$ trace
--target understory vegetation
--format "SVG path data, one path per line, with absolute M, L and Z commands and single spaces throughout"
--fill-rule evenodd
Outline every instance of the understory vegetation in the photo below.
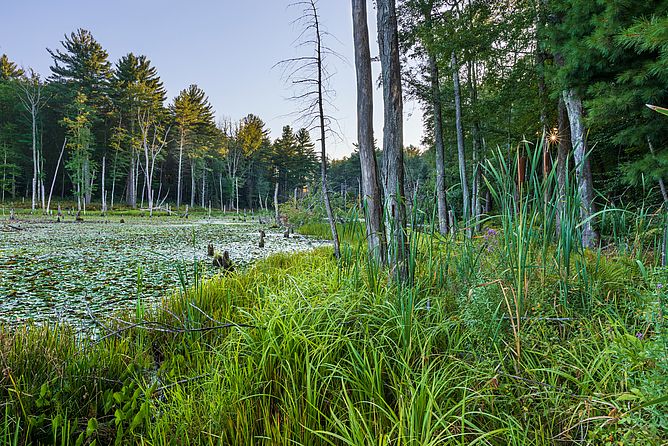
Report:
M 342 226 L 342 257 L 335 260 L 329 247 L 298 254 L 277 254 L 242 271 L 216 277 L 168 297 L 156 308 L 145 308 L 139 301 L 134 311 L 101 321 L 101 334 L 96 340 L 82 339 L 67 325 L 31 326 L 0 331 L 0 409 L 5 417 L 0 436 L 1 445 L 46 444 L 168 444 L 441 445 L 666 444 L 668 423 L 668 337 L 665 323 L 667 270 L 660 266 L 666 214 L 635 202 L 634 210 L 604 209 L 595 216 L 603 238 L 597 250 L 579 250 L 579 206 L 575 186 L 567 182 L 567 202 L 559 212 L 560 232 L 555 229 L 557 203 L 545 197 L 545 191 L 554 191 L 554 174 L 544 179 L 534 172 L 519 186 L 500 156 L 486 167 L 485 179 L 501 211 L 481 223 L 480 231 L 470 239 L 464 230 L 442 237 L 428 216 L 413 205 L 408 283 L 368 259 L 362 222 L 352 213 Z M 318 235 L 325 223 L 312 221 L 301 229 Z M 531 163 L 530 172 L 540 171 L 540 150 Z

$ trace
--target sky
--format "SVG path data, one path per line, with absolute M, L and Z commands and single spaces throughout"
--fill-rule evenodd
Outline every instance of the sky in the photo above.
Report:
M 299 122 L 293 113 L 300 105 L 287 99 L 295 93 L 283 77 L 281 69 L 272 67 L 281 60 L 301 55 L 294 45 L 301 29 L 294 22 L 301 10 L 290 6 L 293 0 L 1 0 L 2 22 L 0 29 L 0 51 L 24 68 L 32 68 L 46 78 L 50 74 L 51 58 L 46 49 L 59 49 L 64 36 L 79 28 L 88 29 L 109 54 L 109 59 L 114 62 L 129 52 L 146 55 L 157 69 L 163 81 L 170 100 L 190 84 L 196 84 L 206 92 L 218 118 L 225 117 L 238 120 L 250 113 L 258 115 L 271 131 L 272 140 L 280 135 L 283 125 L 298 126 Z M 329 70 L 334 73 L 330 84 L 336 94 L 332 101 L 335 108 L 328 111 L 338 120 L 334 127 L 341 136 L 328 138 L 328 155 L 332 158 L 340 158 L 350 153 L 356 140 L 356 90 L 352 33 L 351 3 L 347 0 L 319 0 L 319 10 L 323 27 L 333 37 L 328 37 L 328 45 L 345 59 L 329 58 Z M 404 103 L 404 143 L 419 146 L 422 135 L 422 112 L 417 102 Z M 382 92 L 377 88 L 374 97 L 374 121 L 377 141 L 382 142 Z M 372 57 L 377 54 L 375 12 L 370 0 L 368 6 Z M 378 78 L 379 64 L 374 62 L 374 79 Z

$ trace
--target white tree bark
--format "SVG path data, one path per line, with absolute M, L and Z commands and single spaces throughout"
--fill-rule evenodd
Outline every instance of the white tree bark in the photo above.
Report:
M 179 209 L 181 204 L 182 194 L 182 179 L 183 171 L 182 166 L 183 156 L 183 152 L 185 137 L 185 130 L 182 129 L 181 131 L 179 149 L 178 171 L 177 188 L 177 209 Z

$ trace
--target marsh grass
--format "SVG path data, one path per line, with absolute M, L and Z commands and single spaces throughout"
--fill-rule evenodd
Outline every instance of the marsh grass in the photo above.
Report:
M 464 230 L 447 238 L 434 233 L 433 217 L 413 206 L 409 233 L 409 285 L 397 281 L 394 275 L 367 259 L 363 223 L 354 209 L 339 227 L 344 243 L 339 261 L 326 248 L 304 253 L 274 255 L 239 272 L 193 282 L 185 264 L 181 268 L 181 288 L 153 309 L 138 306 L 136 312 L 105 320 L 104 338 L 82 340 L 67 326 L 0 329 L 0 399 L 4 412 L 0 445 L 37 444 L 118 444 L 443 445 L 665 444 L 666 422 L 666 346 L 664 285 L 668 276 L 655 252 L 661 247 L 665 221 L 655 210 L 606 208 L 596 216 L 604 241 L 597 250 L 579 250 L 579 205 L 574 187 L 569 180 L 558 234 L 555 227 L 556 200 L 544 200 L 545 185 L 555 181 L 553 172 L 543 179 L 537 149 L 525 148 L 530 155 L 526 183 L 519 185 L 513 180 L 515 167 L 500 154 L 485 169 L 486 183 L 502 210 L 481 220 L 482 232 L 469 238 Z M 319 237 L 320 222 L 301 227 L 302 231 Z

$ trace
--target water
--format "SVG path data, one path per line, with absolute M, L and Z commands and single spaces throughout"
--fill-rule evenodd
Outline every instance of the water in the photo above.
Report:
M 266 229 L 265 248 L 258 248 L 258 223 L 245 223 L 222 219 L 185 222 L 174 217 L 126 219 L 127 223 L 86 221 L 82 223 L 25 222 L 14 224 L 24 230 L 5 230 L 0 232 L 0 323 L 18 324 L 31 320 L 42 323 L 67 322 L 78 326 L 92 323 L 93 319 L 120 310 L 134 308 L 137 298 L 138 278 L 141 274 L 141 297 L 143 302 L 152 304 L 179 287 L 178 268 L 187 271 L 188 282 L 192 285 L 195 262 L 203 277 L 210 277 L 218 272 L 207 255 L 207 245 L 212 242 L 217 251 L 228 250 L 235 265 L 241 266 L 274 253 L 300 251 L 327 243 L 297 235 L 285 240 L 282 231 Z

